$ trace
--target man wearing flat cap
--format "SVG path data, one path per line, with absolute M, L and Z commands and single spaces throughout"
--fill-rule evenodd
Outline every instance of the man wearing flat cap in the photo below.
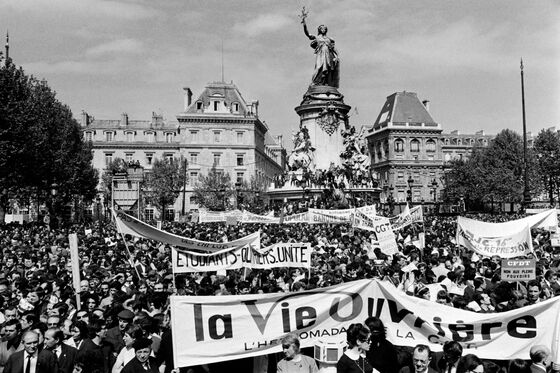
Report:
M 160 373 L 154 357 L 150 356 L 152 351 L 151 347 L 152 341 L 147 338 L 139 338 L 133 343 L 133 347 L 135 351 L 135 357 L 126 364 L 121 372 L 122 373 L 136 373 L 140 372 L 153 373 Z
M 124 331 L 129 324 L 131 324 L 134 318 L 135 314 L 131 311 L 126 308 L 117 314 L 118 320 L 118 325 L 108 330 L 105 340 L 113 346 L 113 350 L 118 354 L 125 344 L 123 339 Z

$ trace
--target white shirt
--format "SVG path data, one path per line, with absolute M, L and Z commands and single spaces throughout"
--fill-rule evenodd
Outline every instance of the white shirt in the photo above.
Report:
M 30 368 L 30 373 L 36 373 L 37 357 L 37 353 L 35 353 L 31 358 L 29 361 L 31 365 Z M 25 350 L 24 352 L 23 371 L 24 372 L 26 372 L 27 365 L 28 361 L 28 357 L 29 355 Z

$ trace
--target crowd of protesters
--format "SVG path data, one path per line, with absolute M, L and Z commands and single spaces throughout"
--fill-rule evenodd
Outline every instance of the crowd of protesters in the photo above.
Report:
M 260 230 L 262 247 L 281 242 L 310 242 L 313 249 L 311 269 L 285 268 L 252 271 L 232 270 L 224 276 L 214 273 L 172 274 L 169 247 L 157 242 L 119 235 L 113 224 L 100 222 L 51 229 L 45 224 L 12 224 L 0 226 L 0 245 L 2 252 L 0 263 L 0 371 L 34 373 L 46 372 L 125 373 L 139 371 L 172 371 L 173 365 L 168 304 L 169 295 L 226 295 L 299 291 L 329 286 L 358 279 L 378 279 L 391 282 L 409 296 L 427 298 L 452 307 L 478 312 L 502 312 L 526 306 L 560 294 L 557 270 L 560 264 L 560 248 L 551 247 L 548 231 L 533 230 L 537 280 L 516 284 L 500 280 L 500 258 L 480 257 L 455 245 L 456 217 L 427 216 L 422 224 L 413 224 L 396 233 L 400 252 L 395 255 L 386 255 L 376 246 L 373 233 L 342 224 L 279 224 L 164 223 L 163 230 L 204 241 L 221 242 L 230 241 Z M 419 373 L 427 350 L 430 362 L 433 356 L 426 345 L 412 349 L 395 348 L 394 352 L 385 339 L 381 320 L 368 320 L 359 335 L 366 333 L 370 342 L 367 365 L 381 373 L 396 373 L 406 367 Z M 74 290 L 68 240 L 68 233 L 78 233 L 80 264 L 79 304 Z M 242 371 L 274 372 L 282 356 L 276 354 L 266 364 L 242 365 Z M 191 368 L 195 371 L 233 371 L 230 362 Z M 476 215 L 471 217 L 478 220 L 499 221 L 518 219 L 521 215 Z M 475 359 L 473 369 L 456 366 L 451 370 L 434 365 L 434 371 L 456 373 L 475 369 Z M 484 372 L 496 373 L 501 366 L 487 368 L 485 363 Z M 357 340 L 349 341 L 349 354 L 356 346 Z M 425 235 L 423 247 L 417 243 L 420 233 Z M 437 294 L 430 294 L 433 284 L 439 284 Z M 532 355 L 544 356 L 541 350 Z

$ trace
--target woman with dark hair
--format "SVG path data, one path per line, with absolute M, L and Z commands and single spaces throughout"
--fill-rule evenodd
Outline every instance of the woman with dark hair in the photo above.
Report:
M 351 324 L 346 331 L 348 347 L 337 363 L 337 373 L 372 373 L 373 369 L 365 355 L 369 350 L 371 341 L 370 338 L 370 332 L 368 328 L 362 324 Z
M 467 354 L 460 359 L 457 368 L 456 373 L 484 373 L 484 367 L 482 362 L 479 357 L 473 354 Z
M 397 354 L 393 344 L 386 339 L 386 334 L 383 322 L 377 317 L 373 316 L 366 319 L 365 324 L 369 329 L 371 333 L 370 339 L 371 341 L 370 347 L 366 354 L 368 360 L 371 366 L 376 369 L 381 373 L 396 373 L 398 370 L 398 365 Z
M 510 361 L 508 368 L 508 373 L 531 373 L 532 371 L 529 363 L 521 359 L 514 359 Z
M 70 330 L 72 337 L 64 342 L 68 345 L 74 347 L 79 350 L 81 349 L 84 340 L 89 337 L 89 332 L 87 323 L 83 321 L 78 320 L 71 325 Z

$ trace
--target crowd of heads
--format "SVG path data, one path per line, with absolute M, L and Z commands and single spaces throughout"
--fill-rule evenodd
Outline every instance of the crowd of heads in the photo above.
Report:
M 75 225 L 53 229 L 41 224 L 7 225 L 0 226 L 0 246 L 2 250 L 0 277 L 0 310 L 3 316 L 0 339 L 11 344 L 14 338 L 21 340 L 26 332 L 38 334 L 40 348 L 62 340 L 79 342 L 97 337 L 105 341 L 107 330 L 118 328 L 128 337 L 122 344 L 162 335 L 169 327 L 168 299 L 170 294 L 189 295 L 230 295 L 303 291 L 360 279 L 376 279 L 393 283 L 397 288 L 411 296 L 427 299 L 452 307 L 478 312 L 500 312 L 526 306 L 560 294 L 557 270 L 560 263 L 560 249 L 551 247 L 548 231 L 533 230 L 534 257 L 537 261 L 536 280 L 517 284 L 500 280 L 500 258 L 481 257 L 455 245 L 456 217 L 429 216 L 425 218 L 423 224 L 414 224 L 396 232 L 399 253 L 387 256 L 377 244 L 373 233 L 343 224 L 240 224 L 210 223 L 206 224 L 165 222 L 163 229 L 175 234 L 204 241 L 221 242 L 240 238 L 257 231 L 261 231 L 261 246 L 282 242 L 309 242 L 313 250 L 310 269 L 286 268 L 246 271 L 233 269 L 223 276 L 214 272 L 173 275 L 170 258 L 170 246 L 154 241 L 119 235 L 111 223 L 96 223 Z M 73 288 L 72 263 L 68 241 L 68 233 L 78 234 L 80 283 L 78 293 Z M 517 219 L 520 215 L 475 215 L 474 220 L 501 221 Z M 367 326 L 374 339 L 379 333 L 384 337 L 384 330 L 370 321 Z M 424 234 L 424 247 L 418 245 L 420 234 Z M 356 340 L 349 340 L 349 344 L 361 342 L 360 333 Z M 112 346 L 116 352 L 123 346 Z

